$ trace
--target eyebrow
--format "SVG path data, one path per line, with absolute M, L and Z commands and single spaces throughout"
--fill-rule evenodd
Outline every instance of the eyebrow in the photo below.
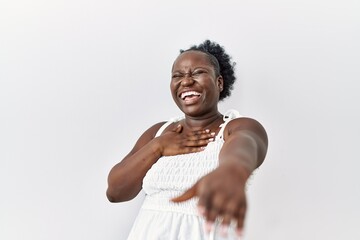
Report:
M 209 70 L 210 68 L 209 67 L 199 66 L 194 68 L 193 67 L 192 71 L 199 70 L 197 69 Z M 173 68 L 172 71 L 172 73 L 177 72 L 184 72 L 184 71 L 176 69 Z

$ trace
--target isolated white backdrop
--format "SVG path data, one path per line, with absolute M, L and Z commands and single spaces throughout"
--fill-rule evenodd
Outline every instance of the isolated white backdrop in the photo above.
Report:
M 64 0 L 60 1 L 32 0 L 1 0 L 0 7 L 0 240 L 70 240 L 74 239 L 101 240 L 125 240 L 143 198 L 142 194 L 131 202 L 110 204 L 105 197 L 107 173 L 131 148 L 140 134 L 152 124 L 180 114 L 170 96 L 169 85 L 171 65 L 180 48 L 185 48 L 209 38 L 223 45 L 237 63 L 237 82 L 231 98 L 220 105 L 221 110 L 236 108 L 243 114 L 258 119 L 268 131 L 270 142 L 267 159 L 251 182 L 249 190 L 249 206 L 245 239 L 258 240 L 301 240 L 305 239 L 360 240 L 359 224 L 360 214 L 359 136 L 360 132 L 359 92 L 360 68 L 360 4 L 358 0 L 311 0 L 169 1 Z

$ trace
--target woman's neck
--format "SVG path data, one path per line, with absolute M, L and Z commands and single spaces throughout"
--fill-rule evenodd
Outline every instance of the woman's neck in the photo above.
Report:
M 186 116 L 184 120 L 184 127 L 192 131 L 202 130 L 207 129 L 211 129 L 215 127 L 216 125 L 216 129 L 218 127 L 223 118 L 222 114 L 218 112 L 214 112 L 216 113 L 207 116 L 201 117 L 194 117 Z

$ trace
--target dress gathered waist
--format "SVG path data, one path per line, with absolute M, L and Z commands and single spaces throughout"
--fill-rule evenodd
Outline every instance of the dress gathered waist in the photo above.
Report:
M 182 193 L 180 192 L 175 191 L 170 193 L 169 192 L 165 193 L 164 192 L 150 195 L 146 195 L 143 204 L 141 208 L 143 209 L 159 211 L 168 212 L 176 212 L 186 214 L 194 215 L 198 215 L 197 209 L 196 207 L 198 202 L 198 198 L 196 197 L 180 203 L 176 203 L 171 201 L 172 198 L 178 196 Z

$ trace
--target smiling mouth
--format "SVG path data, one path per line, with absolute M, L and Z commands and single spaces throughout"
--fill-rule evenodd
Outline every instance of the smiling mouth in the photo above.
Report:
M 181 93 L 180 97 L 182 100 L 186 100 L 193 99 L 197 98 L 201 96 L 201 93 L 194 91 L 189 91 Z
M 194 91 L 187 91 L 182 93 L 181 93 L 179 97 L 181 98 L 185 105 L 191 105 L 197 103 L 200 98 L 202 95 L 201 93 Z

